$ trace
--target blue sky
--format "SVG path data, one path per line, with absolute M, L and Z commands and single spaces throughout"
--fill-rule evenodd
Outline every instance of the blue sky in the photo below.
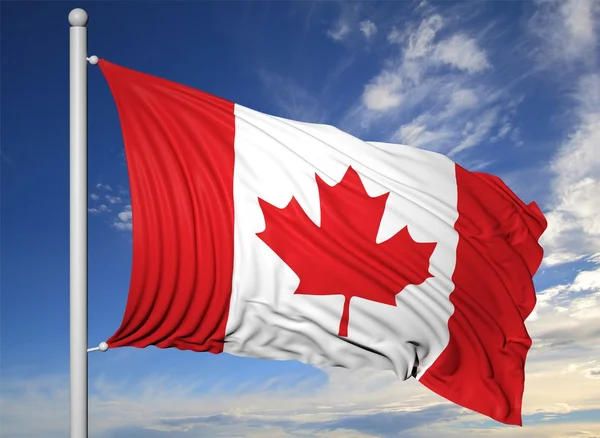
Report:
M 176 437 L 451 437 L 469 434 L 509 437 L 600 437 L 600 152 L 600 2 L 569 0 L 558 2 L 231 2 L 1 2 L 1 343 L 0 434 L 9 437 L 64 437 L 68 426 L 68 182 L 68 12 L 83 5 L 90 16 L 88 51 L 113 62 L 192 86 L 264 112 L 305 121 L 332 124 L 368 141 L 391 141 L 443 152 L 467 168 L 500 175 L 525 201 L 538 200 L 550 225 L 542 241 L 547 256 L 536 278 L 539 304 L 527 323 L 534 345 L 528 360 L 523 429 L 503 426 L 447 403 L 413 382 L 398 382 L 394 375 L 315 368 L 293 362 L 278 362 L 153 349 L 122 349 L 90 355 L 90 433 L 95 438 Z M 127 174 L 119 123 L 114 103 L 99 68 L 89 67 L 89 346 L 108 338 L 120 324 L 127 294 L 131 259 L 131 225 Z

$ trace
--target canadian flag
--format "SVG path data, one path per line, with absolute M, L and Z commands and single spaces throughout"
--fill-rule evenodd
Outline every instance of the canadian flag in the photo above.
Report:
M 413 377 L 442 397 L 504 423 L 520 425 L 525 359 L 532 342 L 523 324 L 536 302 L 532 278 L 544 254 L 537 242 L 547 224 L 536 203 L 524 204 L 497 176 L 467 171 L 443 155 L 403 145 L 366 142 L 330 126 L 299 122 L 264 114 L 197 90 L 100 60 L 100 66 L 114 96 L 121 121 L 130 182 L 133 222 L 133 261 L 129 294 L 122 325 L 107 343 L 111 348 L 156 346 L 352 368 L 392 370 L 402 379 Z

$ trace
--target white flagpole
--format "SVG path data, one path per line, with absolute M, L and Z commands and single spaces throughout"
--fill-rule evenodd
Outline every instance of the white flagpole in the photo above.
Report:
M 76 8 L 69 13 L 70 33 L 70 438 L 88 438 L 88 374 L 87 349 L 88 327 L 87 290 L 87 82 L 87 30 L 88 14 L 82 9 Z

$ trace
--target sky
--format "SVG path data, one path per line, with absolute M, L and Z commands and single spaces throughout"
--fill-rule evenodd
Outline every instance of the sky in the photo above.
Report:
M 526 325 L 534 343 L 526 367 L 523 427 L 506 426 L 447 402 L 412 380 L 401 382 L 391 373 L 318 368 L 303 364 L 169 350 L 124 348 L 89 354 L 89 435 L 94 438 L 265 437 L 365 438 L 370 437 L 600 437 L 600 2 L 592 0 L 537 1 L 275 2 L 0 2 L 1 157 L 0 436 L 8 438 L 61 437 L 68 435 L 69 263 L 68 12 L 82 6 L 89 13 L 88 38 L 89 55 L 191 86 L 263 112 L 302 121 L 331 124 L 367 141 L 395 142 L 444 153 L 466 168 L 499 175 L 525 202 L 537 201 L 550 223 L 541 241 L 546 256 L 535 278 L 538 302 Z M 98 67 L 89 66 L 89 240 L 89 347 L 111 336 L 121 323 L 128 290 L 132 243 L 128 177 L 119 122 L 112 96 Z

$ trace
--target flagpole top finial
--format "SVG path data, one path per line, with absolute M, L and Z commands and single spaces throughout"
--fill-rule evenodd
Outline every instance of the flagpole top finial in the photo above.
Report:
M 79 8 L 75 8 L 69 13 L 68 18 L 70 25 L 74 27 L 83 27 L 87 25 L 88 19 L 88 15 L 85 10 Z

